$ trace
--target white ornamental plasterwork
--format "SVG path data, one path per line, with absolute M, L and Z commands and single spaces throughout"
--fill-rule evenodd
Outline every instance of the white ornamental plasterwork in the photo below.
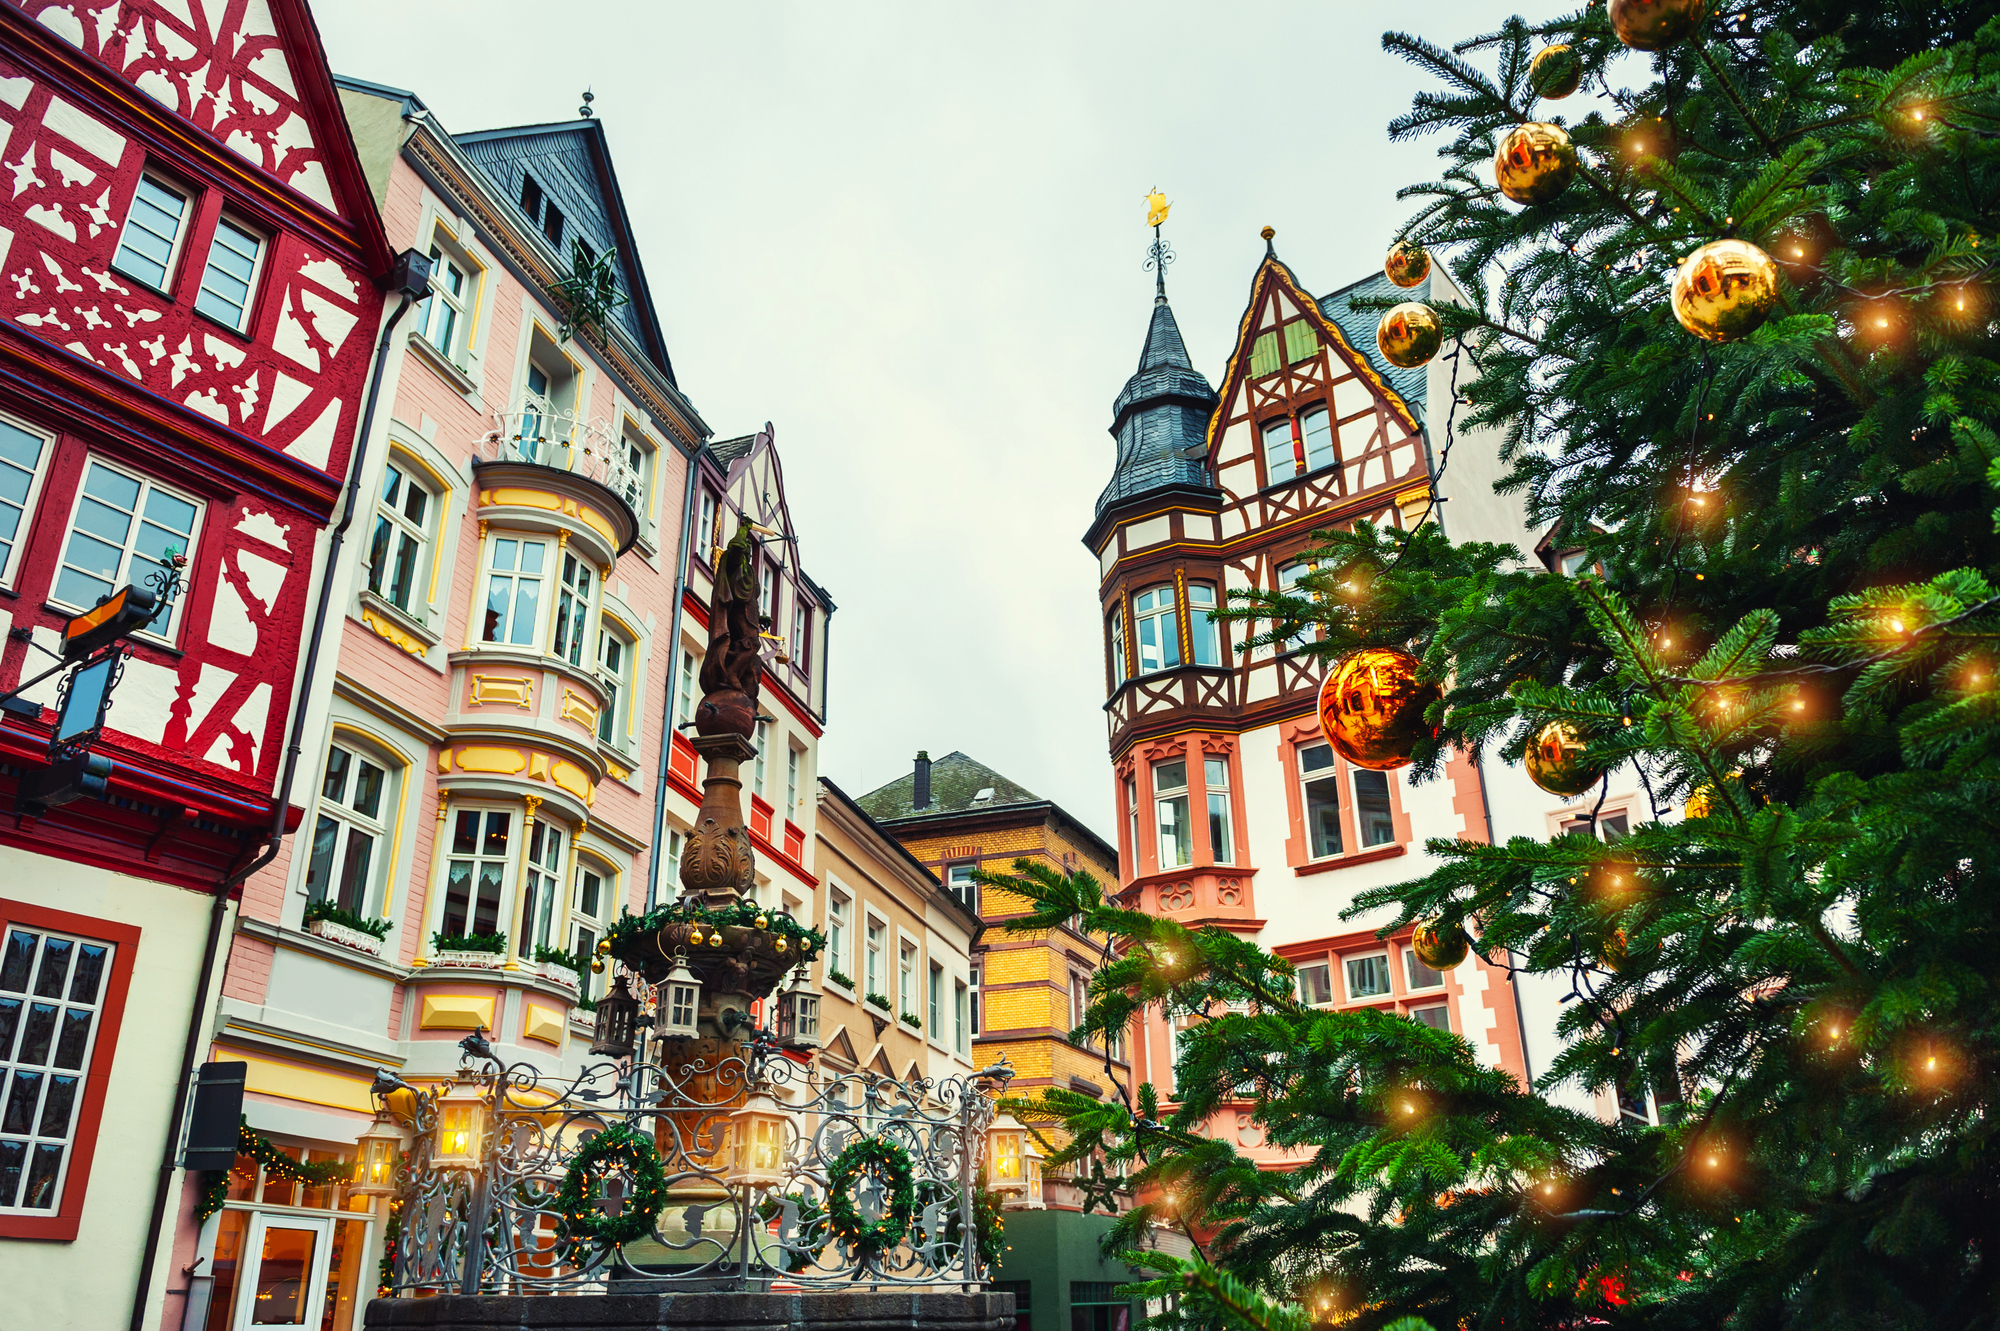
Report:
M 267 0 L 13 0 L 25 14 L 122 74 L 143 92 L 217 137 L 230 149 L 329 211 L 336 208 L 320 147 L 316 144 L 294 74 Z

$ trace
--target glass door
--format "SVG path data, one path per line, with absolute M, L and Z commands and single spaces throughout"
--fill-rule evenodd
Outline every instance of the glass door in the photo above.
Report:
M 333 1235 L 333 1218 L 256 1213 L 252 1213 L 240 1276 L 240 1295 L 237 1301 L 236 1331 L 250 1327 L 317 1328 L 321 1325 L 325 1287 Z

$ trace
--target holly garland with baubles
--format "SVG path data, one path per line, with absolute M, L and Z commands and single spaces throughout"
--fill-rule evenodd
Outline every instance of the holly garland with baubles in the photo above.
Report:
M 613 1248 L 647 1237 L 670 1198 L 665 1169 L 650 1138 L 621 1122 L 602 1129 L 589 1138 L 573 1157 L 553 1206 L 576 1261 L 587 1261 L 589 1248 Z M 616 1216 L 599 1210 L 607 1167 L 622 1169 L 630 1182 Z
M 870 1254 L 897 1246 L 908 1235 L 916 1207 L 912 1163 L 906 1150 L 884 1137 L 861 1137 L 845 1148 L 830 1166 L 827 1176 L 828 1195 L 826 1208 L 832 1233 L 864 1254 Z M 852 1189 L 863 1172 L 872 1173 L 888 1198 L 882 1217 L 872 1222 L 862 1219 Z
M 621 915 L 608 930 L 599 947 L 600 954 L 626 959 L 629 950 L 646 946 L 637 940 L 651 938 L 659 929 L 672 925 L 694 925 L 688 940 L 690 946 L 723 947 L 722 927 L 738 927 L 770 933 L 774 952 L 806 961 L 824 951 L 826 936 L 783 911 L 768 910 L 747 899 L 714 909 L 688 897 L 660 906 L 643 915 Z

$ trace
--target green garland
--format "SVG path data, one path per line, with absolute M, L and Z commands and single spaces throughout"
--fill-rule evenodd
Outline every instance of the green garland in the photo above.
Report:
M 596 1133 L 582 1146 L 570 1165 L 554 1204 L 572 1252 L 593 1245 L 613 1248 L 646 1236 L 669 1199 L 665 1171 L 650 1139 L 626 1125 L 617 1124 Z M 632 1176 L 633 1186 L 619 1215 L 609 1217 L 593 1206 L 600 1193 L 598 1167 L 609 1159 L 622 1163 Z
M 908 1232 L 915 1208 L 912 1167 L 907 1151 L 885 1138 L 861 1138 L 848 1145 L 833 1163 L 827 1174 L 827 1213 L 834 1234 L 867 1253 L 897 1246 Z M 881 1220 L 863 1222 L 853 1197 L 852 1184 L 863 1170 L 872 1168 L 882 1171 L 890 1194 L 890 1202 Z
M 238 1155 L 252 1158 L 265 1167 L 267 1175 L 319 1187 L 351 1179 L 354 1166 L 350 1162 L 336 1161 L 305 1163 L 286 1155 L 275 1145 L 243 1124 L 239 1124 Z M 201 1224 L 222 1208 L 227 1198 L 231 1169 L 203 1171 L 202 1193 L 196 1208 L 196 1221 Z
M 737 926 L 754 929 L 759 916 L 766 917 L 765 931 L 786 939 L 801 961 L 820 953 L 826 945 L 825 935 L 789 916 L 744 900 L 713 910 L 687 898 L 657 907 L 643 915 L 621 915 L 605 933 L 614 955 L 630 964 L 639 959 L 636 952 L 640 939 L 647 939 L 659 929 L 672 924 L 700 924 L 706 931 L 716 926 Z

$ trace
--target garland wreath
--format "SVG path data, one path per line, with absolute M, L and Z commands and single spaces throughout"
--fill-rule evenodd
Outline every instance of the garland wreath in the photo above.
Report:
M 827 1172 L 827 1212 L 832 1230 L 838 1237 L 868 1254 L 899 1245 L 908 1232 L 915 1208 L 912 1167 L 907 1151 L 885 1138 L 860 1138 L 844 1149 Z M 852 1186 L 863 1170 L 875 1170 L 889 1192 L 889 1204 L 880 1220 L 864 1222 L 853 1198 Z
M 337 1160 L 304 1162 L 286 1154 L 275 1144 L 239 1122 L 237 1154 L 264 1166 L 268 1178 L 319 1186 L 349 1181 L 355 1168 L 351 1162 Z M 196 1205 L 197 1222 L 202 1223 L 221 1208 L 227 1199 L 233 1169 L 203 1171 L 202 1193 Z M 249 1181 L 254 1184 L 254 1164 Z
M 650 1139 L 625 1124 L 618 1124 L 599 1131 L 584 1143 L 571 1163 L 554 1203 L 568 1238 L 576 1248 L 590 1245 L 619 1246 L 646 1236 L 669 1199 L 664 1169 Z M 601 1192 L 600 1167 L 607 1162 L 622 1164 L 631 1175 L 633 1186 L 619 1215 L 604 1215 L 594 1204 Z

